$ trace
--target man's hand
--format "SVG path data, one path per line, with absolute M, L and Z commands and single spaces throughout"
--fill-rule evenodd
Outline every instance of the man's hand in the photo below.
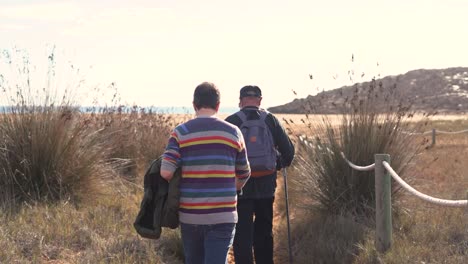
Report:
M 279 171 L 283 168 L 282 163 L 283 165 L 282 161 L 281 156 L 278 156 L 276 163 L 276 170 Z
M 161 170 L 160 173 L 162 178 L 166 179 L 164 180 L 170 181 L 171 177 L 172 178 L 174 174 L 174 172 L 166 170 Z

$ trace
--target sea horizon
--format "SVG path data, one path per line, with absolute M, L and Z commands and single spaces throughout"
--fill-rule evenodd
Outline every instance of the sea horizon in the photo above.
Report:
M 136 106 L 139 112 L 141 109 L 145 109 L 146 112 L 150 111 L 154 113 L 175 114 L 195 114 L 193 107 L 175 106 Z M 80 111 L 85 113 L 100 112 L 111 109 L 116 109 L 120 107 L 116 106 L 77 106 Z M 237 112 L 240 108 L 231 106 L 223 107 L 221 106 L 218 111 L 219 114 L 231 114 Z M 0 113 L 7 113 L 12 112 L 11 108 L 17 109 L 22 106 L 0 106 Z M 135 108 L 132 106 L 124 106 L 120 108 L 122 112 L 131 112 Z M 40 107 L 39 105 L 35 107 Z
M 148 107 L 153 110 L 153 111 L 165 113 L 182 114 L 195 114 L 193 107 L 172 106 L 162 106 L 164 107 L 158 106 Z M 220 106 L 219 110 L 218 108 L 218 113 L 221 114 L 229 114 L 237 112 L 239 109 L 239 107 L 228 107 L 230 106 L 224 107 Z
M 177 114 L 195 114 L 193 107 L 175 106 L 148 106 L 146 107 L 142 106 L 138 106 L 139 109 L 145 109 L 145 111 L 150 111 L 150 110 L 154 113 Z M 237 112 L 239 109 L 239 107 L 222 107 L 221 105 L 217 112 L 220 114 L 231 114 Z M 93 112 L 90 108 L 82 107 L 80 107 L 80 110 L 84 112 Z M 125 106 L 123 112 L 128 112 L 133 108 L 129 106 Z M 104 107 L 98 108 L 100 107 L 95 107 L 95 109 L 103 109 Z

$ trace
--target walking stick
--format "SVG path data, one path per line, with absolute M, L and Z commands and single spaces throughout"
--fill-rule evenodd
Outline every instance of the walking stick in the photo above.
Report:
M 285 200 L 286 204 L 286 209 L 287 223 L 288 241 L 289 260 L 289 263 L 292 264 L 293 262 L 291 245 L 290 226 L 289 212 L 288 197 L 287 178 L 287 176 L 286 167 L 284 167 L 282 172 L 284 179 Z

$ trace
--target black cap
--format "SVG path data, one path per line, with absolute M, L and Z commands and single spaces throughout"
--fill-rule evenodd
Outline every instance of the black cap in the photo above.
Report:
M 262 94 L 260 88 L 257 86 L 253 86 L 249 85 L 241 88 L 240 93 L 240 98 L 251 96 L 258 97 L 262 97 Z

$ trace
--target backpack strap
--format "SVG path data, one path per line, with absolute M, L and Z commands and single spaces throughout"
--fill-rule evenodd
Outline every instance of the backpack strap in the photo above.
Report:
M 236 113 L 236 114 L 240 119 L 242 123 L 246 122 L 247 121 L 247 117 L 245 113 L 241 110 L 237 112 Z
M 259 108 L 258 111 L 260 115 L 260 120 L 266 121 L 265 120 L 269 113 L 270 115 L 270 112 L 265 109 L 261 108 Z M 247 121 L 247 117 L 243 110 L 239 110 L 241 111 L 236 112 L 236 114 L 240 119 L 242 123 L 246 122 Z
M 268 116 L 269 112 L 267 110 L 263 109 L 259 109 L 260 115 L 260 119 L 264 121 L 265 121 L 267 116 Z

